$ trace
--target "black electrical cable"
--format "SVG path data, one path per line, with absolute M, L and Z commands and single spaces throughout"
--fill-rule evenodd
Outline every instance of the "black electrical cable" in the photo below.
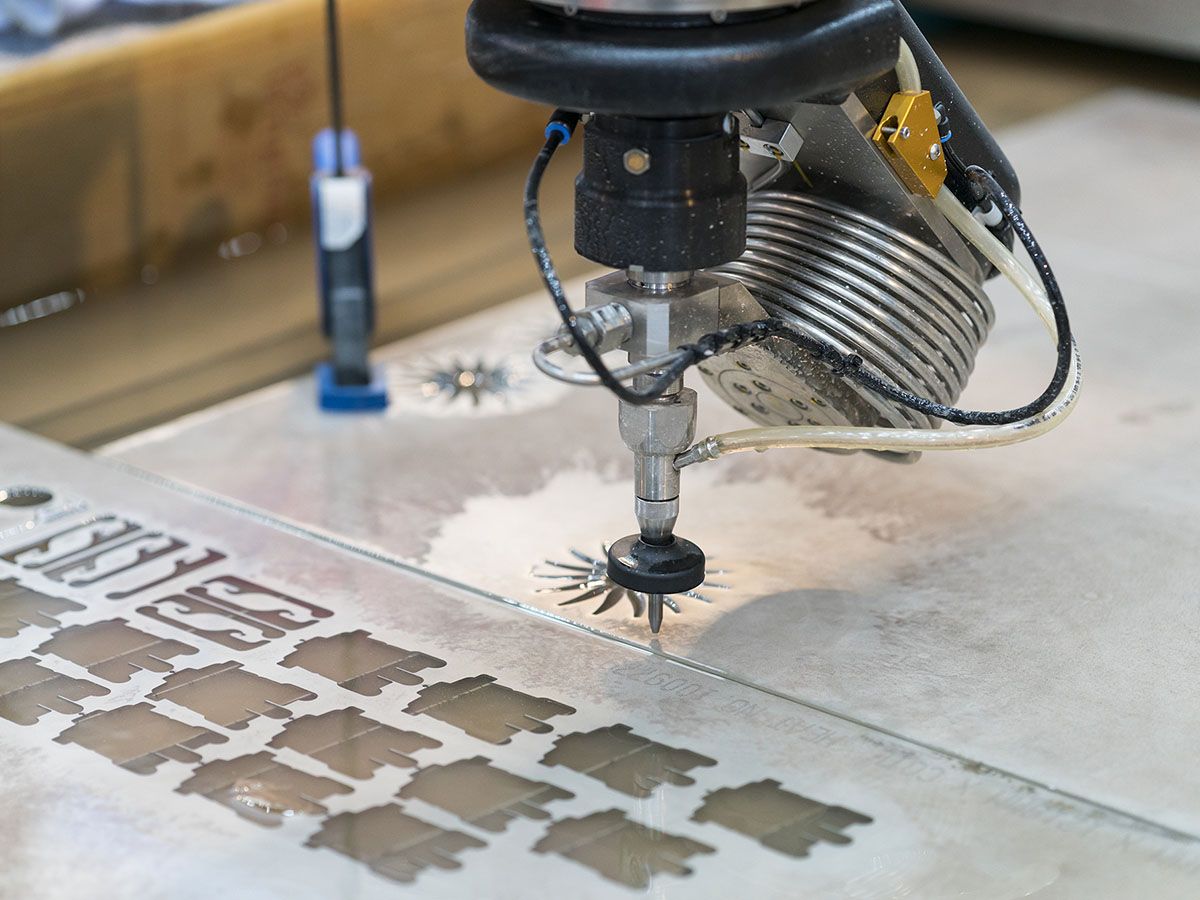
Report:
M 335 174 L 339 177 L 344 176 L 344 164 L 342 148 L 343 117 L 342 104 L 343 100 L 336 0 L 326 0 L 326 37 L 328 61 L 328 83 L 334 144 Z
M 538 193 L 546 167 L 557 148 L 570 137 L 579 121 L 579 115 L 557 110 L 548 124 L 546 142 L 533 164 L 525 188 L 525 222 L 531 249 L 543 280 L 578 350 L 605 386 L 620 399 L 638 406 L 659 399 L 691 366 L 718 353 L 774 337 L 788 341 L 828 365 L 835 376 L 849 379 L 903 406 L 936 418 L 964 425 L 1006 425 L 1035 416 L 1049 408 L 1066 383 L 1074 351 L 1070 324 L 1063 296 L 1045 254 L 1015 204 L 991 174 L 977 166 L 963 167 L 963 174 L 980 193 L 994 201 L 1035 264 L 1052 310 L 1057 334 L 1056 368 L 1048 386 L 1036 400 L 1021 407 L 995 412 L 965 410 L 917 396 L 862 367 L 863 359 L 857 354 L 843 354 L 831 345 L 799 332 L 777 317 L 745 323 L 705 335 L 694 343 L 680 346 L 680 355 L 645 390 L 629 390 L 616 379 L 579 328 L 549 254 L 540 221 Z

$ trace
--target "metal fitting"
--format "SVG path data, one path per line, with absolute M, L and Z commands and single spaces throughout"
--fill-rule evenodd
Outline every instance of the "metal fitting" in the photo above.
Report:
M 647 500 L 639 497 L 635 498 L 635 514 L 641 535 L 646 539 L 653 541 L 665 541 L 671 537 L 678 518 L 680 505 L 678 496 L 671 499 L 659 501 Z
M 628 310 L 618 303 L 606 303 L 595 306 L 589 306 L 576 314 L 576 323 L 585 340 L 601 354 L 620 347 L 633 333 L 633 320 Z M 563 344 L 563 348 L 568 354 L 578 355 L 579 351 L 572 340 Z M 557 334 L 561 337 L 569 337 L 569 333 L 565 326 L 560 326 Z
M 674 456 L 687 449 L 694 437 L 697 394 L 693 389 L 683 388 L 676 393 L 644 405 L 620 404 L 619 413 L 619 424 L 621 436 L 627 447 L 633 452 L 651 456 Z

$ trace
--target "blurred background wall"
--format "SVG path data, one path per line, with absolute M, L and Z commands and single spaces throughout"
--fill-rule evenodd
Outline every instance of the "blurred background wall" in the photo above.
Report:
M 12 3 L 54 0 L 0 0 L 0 419 L 87 447 L 308 369 L 325 351 L 317 326 L 308 202 L 311 137 L 328 122 L 321 0 L 264 0 L 212 11 L 196 5 L 114 13 L 116 6 L 94 9 L 49 35 L 34 36 L 3 18 Z M 546 112 L 490 90 L 472 76 L 462 53 L 462 21 L 468 0 L 342 0 L 348 124 L 358 132 L 377 187 L 376 252 L 381 342 L 536 288 L 519 214 L 521 185 Z M 1200 98 L 1200 4 L 1195 0 L 1002 0 L 923 0 L 912 7 L 937 11 L 923 20 L 932 42 L 990 125 L 1000 129 L 1126 84 Z M 547 186 L 547 230 L 566 276 L 588 269 L 570 251 L 570 187 L 578 162 L 557 161 Z

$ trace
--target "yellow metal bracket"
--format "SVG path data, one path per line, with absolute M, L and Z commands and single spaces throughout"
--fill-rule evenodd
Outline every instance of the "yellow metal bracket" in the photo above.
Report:
M 893 95 L 881 121 L 872 134 L 872 139 L 903 183 L 914 194 L 931 197 L 937 194 L 947 176 L 947 169 L 931 96 L 928 91 L 902 91 Z

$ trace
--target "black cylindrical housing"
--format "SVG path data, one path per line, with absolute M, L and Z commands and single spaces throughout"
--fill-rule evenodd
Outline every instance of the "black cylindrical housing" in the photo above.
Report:
M 736 120 L 720 115 L 674 119 L 658 119 L 613 115 L 597 115 L 586 125 L 584 135 L 584 167 L 576 182 L 575 247 L 583 257 L 613 268 L 640 266 L 649 271 L 697 270 L 730 261 L 741 255 L 746 246 L 746 182 L 739 170 L 739 146 Z

